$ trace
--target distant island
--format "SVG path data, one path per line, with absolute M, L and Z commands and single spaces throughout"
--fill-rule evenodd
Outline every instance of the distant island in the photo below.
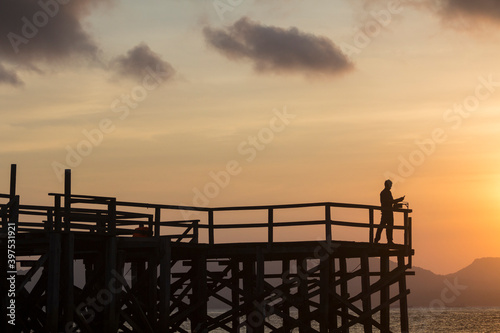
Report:
M 455 273 L 444 275 L 438 275 L 428 270 L 416 267 L 412 268 L 415 272 L 415 276 L 411 276 L 407 278 L 408 287 L 411 291 L 408 300 L 410 307 L 494 307 L 500 306 L 500 258 L 482 258 L 476 260 L 471 264 Z

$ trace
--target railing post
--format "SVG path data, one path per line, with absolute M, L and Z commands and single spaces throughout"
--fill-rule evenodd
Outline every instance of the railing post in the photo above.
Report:
M 408 243 L 410 253 L 408 255 L 409 264 L 409 268 L 412 268 L 412 257 L 411 253 L 412 249 L 412 217 L 409 217 L 408 222 L 408 223 L 409 243 L 409 245 Z
M 209 244 L 212 245 L 214 244 L 214 212 L 211 208 L 208 212 L 208 228 Z
M 154 220 L 155 225 L 154 234 L 155 238 L 159 238 L 160 237 L 160 233 L 161 213 L 161 209 L 160 207 L 156 207 L 155 210 L 155 222 Z
M 326 236 L 326 240 L 329 244 L 331 242 L 332 238 L 331 210 L 331 206 L 330 204 L 326 204 L 325 207 L 325 225 L 326 231 L 325 229 Z
M 273 210 L 274 209 L 270 208 L 268 210 L 268 244 L 271 245 L 272 245 L 273 241 Z
M 405 211 L 404 214 L 404 244 L 406 248 L 409 244 L 409 240 L 408 235 L 409 237 L 408 228 L 408 222 L 409 216 L 407 211 Z
M 374 239 L 374 212 L 373 208 L 370 208 L 369 211 L 369 243 L 372 244 Z
M 61 196 L 59 195 L 55 195 L 54 200 L 54 224 L 52 229 L 56 232 L 60 232 L 62 228 L 61 223 L 62 222 L 61 219 Z
M 13 199 L 16 194 L 16 190 L 17 166 L 16 164 L 11 164 L 11 169 L 10 188 L 10 199 Z
M 70 223 L 71 203 L 71 170 L 69 169 L 65 169 L 64 195 L 64 230 L 65 232 L 69 232 L 71 227 Z
M 199 241 L 199 220 L 194 220 L 193 223 L 193 241 L 196 245 Z
M 107 232 L 111 235 L 116 235 L 116 198 L 111 198 L 108 204 L 108 228 Z

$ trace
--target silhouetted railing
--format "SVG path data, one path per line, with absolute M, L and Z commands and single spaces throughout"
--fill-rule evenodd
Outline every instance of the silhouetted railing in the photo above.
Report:
M 346 227 L 352 230 L 366 230 L 362 242 L 373 243 L 374 234 L 380 223 L 375 223 L 375 212 L 382 209 L 378 206 L 329 202 L 252 206 L 220 207 L 213 208 L 189 206 L 167 205 L 118 201 L 112 197 L 81 195 L 71 194 L 70 173 L 67 169 L 65 183 L 65 194 L 49 193 L 54 199 L 54 206 L 19 205 L 15 212 L 20 218 L 16 218 L 18 232 L 84 232 L 126 237 L 153 237 L 168 236 L 175 242 L 200 242 L 200 230 L 206 230 L 208 244 L 217 244 L 216 233 L 220 230 L 265 229 L 267 238 L 257 240 L 261 242 L 274 243 L 276 230 L 281 228 L 303 226 L 322 226 L 324 231 L 322 238 L 328 242 L 336 240 L 335 227 Z M 395 209 L 394 214 L 402 214 L 402 224 L 393 226 L 394 231 L 403 233 L 403 245 L 411 249 L 411 209 Z M 276 215 L 283 212 L 289 213 L 299 208 L 313 208 L 322 211 L 320 219 L 302 220 L 293 215 L 295 220 L 280 221 L 276 219 Z M 268 218 L 263 221 L 250 223 L 239 221 L 235 218 L 228 223 L 222 221 L 219 217 L 222 212 L 244 212 L 246 216 L 256 212 L 264 213 Z M 9 198 L 8 203 L 1 205 L 2 228 L 5 228 L 7 219 L 12 213 L 12 204 L 20 199 L 15 194 L 15 186 L 11 186 L 10 195 L 0 194 L 0 198 Z M 363 211 L 363 221 L 359 222 L 347 221 L 335 218 L 335 210 L 340 208 L 355 211 Z M 165 218 L 166 213 L 171 215 L 172 211 L 182 218 Z M 188 218 L 195 212 L 201 217 L 196 219 Z M 15 179 L 11 178 L 11 182 L 15 183 Z M 171 230 L 181 230 L 178 233 Z

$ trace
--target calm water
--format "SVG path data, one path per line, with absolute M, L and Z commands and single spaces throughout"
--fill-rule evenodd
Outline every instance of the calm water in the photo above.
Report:
M 443 309 L 413 308 L 409 310 L 410 328 L 410 332 L 415 333 L 433 333 L 437 332 L 450 333 L 500 333 L 500 308 L 451 308 Z M 395 310 L 391 312 L 391 330 L 394 332 L 400 332 L 399 323 L 399 312 Z M 363 328 L 359 325 L 350 329 L 350 332 L 359 333 L 363 333 Z M 280 325 L 280 320 L 272 317 L 267 319 L 276 325 Z M 218 312 L 212 312 L 210 316 L 216 316 Z M 226 332 L 222 330 L 216 330 L 212 332 Z

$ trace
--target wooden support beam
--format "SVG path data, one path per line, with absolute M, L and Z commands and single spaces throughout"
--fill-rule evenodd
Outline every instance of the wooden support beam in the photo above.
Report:
M 65 169 L 64 192 L 64 230 L 65 232 L 69 232 L 71 227 L 70 222 L 71 224 L 71 170 L 69 169 Z
M 192 260 L 191 276 L 192 292 L 190 303 L 192 313 L 190 318 L 191 320 L 191 332 L 198 333 L 207 332 L 207 327 L 206 329 L 208 314 L 208 310 L 207 306 L 208 300 L 207 273 L 207 264 L 205 254 L 201 254 Z
M 63 279 L 61 284 L 62 300 L 62 305 L 64 322 L 68 323 L 73 322 L 74 316 L 75 307 L 74 290 L 74 234 L 72 233 L 62 234 L 63 247 L 64 251 L 62 251 L 61 271 Z
M 371 304 L 370 279 L 370 275 L 369 258 L 365 252 L 360 258 L 361 270 L 362 293 L 363 295 L 362 300 L 363 314 L 370 313 L 372 305 Z M 372 329 L 373 327 L 371 321 L 371 314 L 363 321 L 364 331 L 366 333 L 372 333 Z
M 17 165 L 15 164 L 11 164 L 10 183 L 10 196 L 11 200 L 16 194 L 16 188 L 17 170 Z
M 330 326 L 330 315 L 329 311 L 330 305 L 330 294 L 331 288 L 335 288 L 331 284 L 330 278 L 331 264 L 333 258 L 327 257 L 328 258 L 323 258 L 320 262 L 320 306 L 319 310 L 320 314 L 320 333 L 328 333 Z
M 296 260 L 298 279 L 299 277 L 298 291 L 300 302 L 298 309 L 298 318 L 301 324 L 299 328 L 299 333 L 304 333 L 309 331 L 310 323 L 311 323 L 310 316 L 309 295 L 308 282 L 307 261 L 307 257 L 301 256 Z
M 380 315 L 380 321 L 383 332 L 389 332 L 390 328 L 390 306 L 389 302 L 390 296 L 390 283 L 385 283 L 385 281 L 389 279 L 389 257 L 388 253 L 382 253 L 380 259 L 381 282 L 384 282 L 380 291 L 380 304 L 385 305 L 381 308 Z
M 55 233 L 49 235 L 49 249 L 48 272 L 47 284 L 46 324 L 47 331 L 52 332 L 57 332 L 58 330 L 59 311 L 60 281 L 60 275 L 61 271 L 60 267 L 61 259 L 60 261 L 61 253 L 61 235 Z
M 230 280 L 231 286 L 231 301 L 233 309 L 238 309 L 240 305 L 240 293 L 238 292 L 240 283 L 240 273 L 239 262 L 236 258 L 229 261 L 231 276 Z M 232 330 L 237 333 L 237 328 L 239 327 L 240 323 L 239 317 L 237 312 L 232 315 Z
M 169 332 L 170 305 L 171 283 L 171 246 L 170 239 L 165 237 L 161 239 L 161 243 L 160 266 L 160 277 L 159 275 L 160 284 L 159 288 L 160 290 L 159 309 L 160 309 L 159 332 Z
M 347 326 L 349 321 L 349 314 L 348 307 L 346 303 L 349 298 L 348 287 L 348 278 L 347 265 L 347 261 L 346 257 L 342 256 L 343 257 L 339 257 L 339 276 L 342 282 L 341 281 L 340 287 L 341 291 L 340 296 L 343 301 L 344 301 L 341 305 L 341 319 L 342 327 L 347 327 L 347 328 L 343 329 L 341 333 L 348 333 L 349 329 Z
M 118 307 L 117 305 L 119 297 L 116 293 L 113 293 L 108 290 L 113 283 L 116 279 L 115 275 L 117 274 L 117 241 L 116 237 L 109 237 L 106 241 L 105 265 L 104 274 L 104 286 L 107 291 L 110 298 L 106 307 L 107 320 L 106 323 L 106 332 L 116 332 L 118 329 Z
M 398 255 L 398 267 L 402 270 L 399 279 L 399 295 L 405 295 L 401 297 L 399 301 L 400 309 L 400 324 L 402 333 L 409 333 L 409 317 L 408 313 L 407 292 L 406 283 L 405 268 L 406 264 L 405 263 L 405 259 L 403 255 Z

